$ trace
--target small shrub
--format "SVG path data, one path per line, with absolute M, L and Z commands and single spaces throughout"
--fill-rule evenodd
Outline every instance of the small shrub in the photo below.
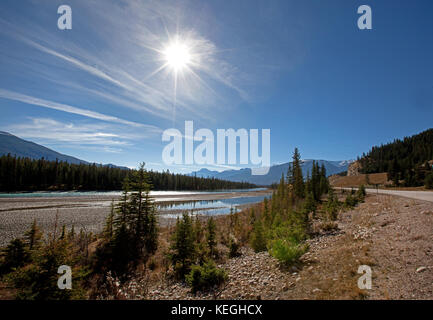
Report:
M 29 259 L 29 253 L 28 253 L 24 243 L 21 239 L 13 239 L 9 244 L 4 251 L 3 256 L 4 254 L 3 260 L 0 265 L 0 276 L 9 272 L 16 268 L 22 267 Z
M 325 206 L 325 210 L 327 214 L 327 218 L 330 220 L 336 220 L 337 218 L 338 209 L 340 205 L 340 204 L 337 198 L 334 193 L 333 189 L 329 189 L 328 198 L 327 202 Z
M 266 251 L 267 247 L 266 244 L 266 240 L 262 223 L 259 221 L 257 221 L 254 226 L 253 229 L 251 240 L 251 245 L 254 251 L 257 252 Z
M 317 207 L 317 205 L 314 199 L 313 193 L 311 192 L 309 193 L 308 193 L 305 201 L 303 207 L 304 205 L 304 213 L 307 214 L 311 212 L 313 212 L 313 214 L 315 214 Z
M 356 194 L 356 198 L 360 201 L 364 201 L 366 194 L 366 190 L 364 186 L 365 185 L 361 185 L 358 189 L 358 190 Z
M 308 249 L 308 245 L 302 245 L 294 244 L 282 239 L 278 239 L 273 242 L 270 249 L 270 254 L 284 264 L 289 265 L 294 263 L 299 260 L 299 259 Z
M 229 244 L 229 257 L 232 258 L 236 257 L 240 255 L 239 250 L 239 244 L 237 240 L 233 238 L 231 238 Z
M 204 290 L 208 289 L 215 286 L 219 286 L 223 283 L 228 279 L 227 273 L 222 269 L 216 268 L 214 261 L 207 261 L 203 266 L 197 265 L 192 266 L 190 273 L 186 277 L 186 281 L 188 285 L 192 288 L 193 293 Z
M 325 221 L 320 224 L 320 229 L 326 232 L 326 231 L 330 231 L 337 230 L 338 228 L 338 224 L 336 222 L 332 221 Z
M 345 200 L 345 206 L 348 208 L 352 208 L 357 205 L 357 200 L 356 198 L 351 195 L 353 194 L 348 194 Z

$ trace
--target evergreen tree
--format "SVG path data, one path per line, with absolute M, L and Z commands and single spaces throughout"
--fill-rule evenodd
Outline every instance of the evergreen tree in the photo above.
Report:
M 305 189 L 304 182 L 301 165 L 301 157 L 297 147 L 295 150 L 293 156 L 293 188 L 295 196 L 300 199 L 300 198 L 304 198 L 304 193 Z
M 151 255 L 157 250 L 157 229 L 155 213 L 155 206 L 153 201 L 150 196 L 150 191 L 151 187 L 148 181 L 147 173 L 144 169 L 144 164 L 143 162 L 133 176 L 133 180 L 131 184 L 131 188 L 133 191 L 130 197 L 129 208 L 129 219 L 130 229 L 133 233 L 132 237 L 133 245 L 135 248 L 137 256 L 140 257 Z
M 36 219 L 34 219 L 30 229 L 25 234 L 26 244 L 30 251 L 31 251 L 40 247 L 42 237 L 42 233 L 37 225 Z
M 11 271 L 16 268 L 23 267 L 27 261 L 28 263 L 29 255 L 26 249 L 25 244 L 21 239 L 16 238 L 12 240 L 4 250 L 3 257 L 4 255 L 3 261 L 0 266 L 0 275 L 7 273 Z
M 177 218 L 176 227 L 171 239 L 171 245 L 170 247 L 171 251 L 169 257 L 175 270 L 177 276 L 183 279 L 186 274 L 189 273 L 191 266 L 195 261 L 196 255 L 196 251 L 194 235 L 192 222 L 191 218 L 188 213 L 184 213 L 181 219 Z
M 210 254 L 212 257 L 215 253 L 216 241 L 216 225 L 214 220 L 213 217 L 210 217 L 207 222 L 207 228 L 206 239 Z
M 317 207 L 316 202 L 314 199 L 313 192 L 312 193 L 311 191 L 307 193 L 307 196 L 304 203 L 304 212 L 307 216 L 308 213 L 313 213 L 313 215 L 315 214 L 316 210 Z
M 260 220 L 257 220 L 253 228 L 251 239 L 251 245 L 255 252 L 257 252 L 266 251 L 267 247 L 266 246 L 266 240 L 264 232 L 263 226 Z
M 114 233 L 114 224 L 115 212 L 115 208 L 114 201 L 112 201 L 111 204 L 110 208 L 110 212 L 106 219 L 104 228 L 103 233 L 104 238 L 106 241 L 110 241 L 113 239 Z

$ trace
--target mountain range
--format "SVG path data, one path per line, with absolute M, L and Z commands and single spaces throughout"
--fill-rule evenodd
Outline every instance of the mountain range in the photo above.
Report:
M 30 141 L 25 140 L 6 132 L 0 131 L 0 156 L 10 154 L 19 157 L 25 157 L 33 159 L 39 159 L 43 158 L 50 161 L 55 161 L 56 159 L 73 164 L 89 164 L 89 162 L 67 155 L 60 153 L 48 148 Z M 286 175 L 289 167 L 289 162 L 271 166 L 267 175 L 252 175 L 250 167 L 237 170 L 226 170 L 221 172 L 209 170 L 203 167 L 201 170 L 190 173 L 191 176 L 215 178 L 237 182 L 247 182 L 259 185 L 268 185 L 279 182 L 282 174 Z M 354 161 L 349 160 L 339 161 L 316 160 L 320 166 L 324 164 L 328 176 L 346 171 L 349 164 Z M 302 170 L 305 177 L 307 173 L 312 171 L 312 166 L 313 160 L 302 160 Z M 115 167 L 119 167 L 112 164 L 106 164 L 106 166 Z M 126 167 L 120 167 L 126 169 Z
M 259 185 L 270 185 L 273 183 L 278 183 L 282 175 L 286 176 L 290 162 L 271 166 L 267 175 L 251 175 L 251 168 L 247 168 L 236 170 L 226 170 L 221 172 L 209 170 L 205 168 L 201 169 L 201 170 L 190 173 L 190 175 L 195 175 L 198 177 L 204 177 L 215 178 L 232 181 L 239 182 L 243 181 Z M 353 162 L 353 160 L 334 161 L 307 159 L 309 160 L 303 160 L 301 165 L 304 177 L 305 176 L 312 171 L 312 167 L 313 161 L 318 162 L 320 167 L 323 163 L 324 165 L 328 176 L 346 171 L 347 171 L 349 164 Z
M 17 157 L 24 157 L 34 159 L 43 159 L 50 161 L 57 161 L 56 160 L 67 162 L 73 164 L 89 164 L 89 162 L 67 155 L 60 153 L 48 148 L 30 141 L 25 140 L 11 134 L 7 132 L 0 131 L 0 156 L 10 154 Z M 106 164 L 106 166 L 113 167 L 118 167 L 113 164 Z M 127 169 L 126 167 L 120 167 L 118 168 L 122 168 Z

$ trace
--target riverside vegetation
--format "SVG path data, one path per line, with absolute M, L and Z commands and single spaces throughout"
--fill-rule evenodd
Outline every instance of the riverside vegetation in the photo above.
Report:
M 228 215 L 215 218 L 193 216 L 186 212 L 178 219 L 174 227 L 158 228 L 155 205 L 149 194 L 151 187 L 148 174 L 144 169 L 144 164 L 125 178 L 123 185 L 124 190 L 119 203 L 111 208 L 102 234 L 95 235 L 82 230 L 78 233 L 64 227 L 44 236 L 35 221 L 23 238 L 13 240 L 3 251 L 0 260 L 0 276 L 8 285 L 18 299 L 26 299 L 145 298 L 153 275 L 159 272 L 164 278 L 188 284 L 193 292 L 217 290 L 228 280 L 227 272 L 217 264 L 241 254 L 241 247 L 248 246 L 257 252 L 266 251 L 280 262 L 282 268 L 298 263 L 299 259 L 308 249 L 305 240 L 318 232 L 315 222 L 320 221 L 319 228 L 326 231 L 335 229 L 337 214 L 343 208 L 351 208 L 365 197 L 365 189 L 361 186 L 357 192 L 349 192 L 344 202 L 339 201 L 328 183 L 325 169 L 314 162 L 311 174 L 303 178 L 299 151 L 295 149 L 292 163 L 286 176 L 282 176 L 271 197 L 260 204 L 240 212 L 233 211 Z M 72 290 L 59 290 L 57 286 L 57 268 L 61 265 L 67 265 L 72 267 Z M 141 283 L 139 289 L 130 283 Z

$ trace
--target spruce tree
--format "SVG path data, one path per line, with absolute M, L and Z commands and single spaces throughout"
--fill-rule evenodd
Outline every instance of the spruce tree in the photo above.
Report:
M 211 257 L 214 256 L 215 252 L 216 240 L 216 225 L 214 220 L 213 217 L 210 217 L 207 222 L 207 227 L 206 240 L 209 250 L 210 255 Z
M 264 232 L 263 226 L 260 220 L 259 221 L 258 219 L 254 225 L 251 237 L 251 246 L 255 252 L 259 252 L 268 250 L 267 249 L 266 244 L 266 240 Z
M 301 157 L 297 147 L 295 150 L 293 156 L 293 188 L 295 196 L 300 199 L 305 197 L 304 196 L 304 190 L 305 192 L 304 182 L 301 165 Z
M 114 226 L 115 210 L 114 201 L 112 201 L 110 209 L 110 212 L 106 219 L 104 228 L 103 233 L 104 239 L 107 241 L 111 241 L 114 235 Z
M 31 251 L 35 249 L 40 248 L 39 247 L 41 243 L 42 233 L 37 225 L 36 219 L 34 219 L 32 224 L 30 228 L 25 234 L 26 244 L 29 250 Z
M 188 273 L 189 273 L 191 265 L 195 262 L 196 254 L 196 250 L 194 232 L 192 220 L 188 213 L 183 213 L 182 219 L 178 218 L 176 224 L 175 230 L 172 236 L 171 241 L 170 251 L 169 257 L 175 270 L 177 277 L 182 278 Z

